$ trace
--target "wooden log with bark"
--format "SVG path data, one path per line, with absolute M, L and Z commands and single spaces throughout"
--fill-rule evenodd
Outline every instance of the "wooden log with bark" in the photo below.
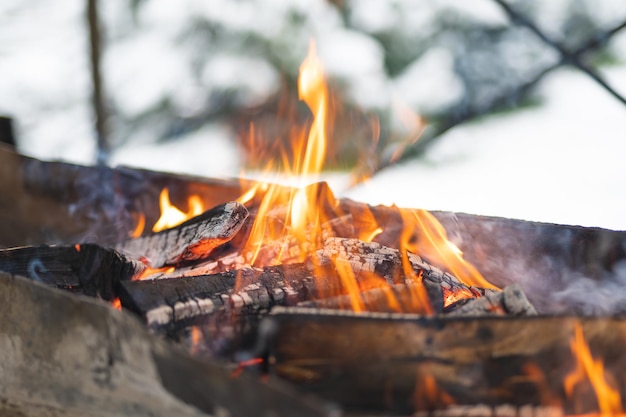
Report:
M 274 374 L 323 397 L 336 402 L 349 411 L 367 410 L 371 413 L 397 413 L 405 415 L 420 411 L 443 410 L 439 415 L 447 416 L 445 409 L 455 403 L 458 409 L 470 410 L 482 405 L 490 408 L 511 407 L 515 413 L 498 412 L 494 415 L 515 415 L 524 407 L 554 407 L 563 414 L 585 413 L 597 410 L 597 403 L 588 381 L 583 381 L 574 398 L 565 397 L 563 389 L 563 378 L 576 369 L 576 361 L 570 346 L 578 323 L 594 357 L 603 361 L 609 383 L 624 399 L 626 390 L 626 358 L 623 354 L 623 347 L 626 343 L 626 320 L 619 318 L 533 317 L 431 318 L 383 313 L 368 313 L 358 314 L 326 310 L 277 307 L 261 326 L 261 338 L 266 341 Z M 431 387 L 429 396 L 422 390 L 427 386 Z
M 175 265 L 185 262 L 202 259 L 208 257 L 212 250 L 227 242 L 233 238 L 241 228 L 248 216 L 248 212 L 244 205 L 237 202 L 230 202 L 218 206 L 177 226 L 146 236 L 128 240 L 116 246 L 117 250 L 138 259 L 145 259 L 151 267 L 158 268 L 168 265 Z
M 120 281 L 129 280 L 142 271 L 145 267 L 142 263 L 123 255 L 116 251 L 93 244 L 77 244 L 72 246 L 36 246 L 22 247 L 0 250 L 0 271 L 24 276 L 41 283 L 91 296 L 97 296 L 109 301 L 114 297 Z

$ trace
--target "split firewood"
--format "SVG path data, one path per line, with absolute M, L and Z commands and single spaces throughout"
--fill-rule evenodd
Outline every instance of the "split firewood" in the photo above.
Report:
M 432 266 L 417 256 L 409 256 L 414 277 L 405 278 L 399 251 L 373 243 L 367 243 L 352 239 L 333 238 L 326 241 L 325 247 L 303 263 L 290 264 L 261 268 L 246 268 L 210 275 L 127 282 L 121 284 L 120 299 L 123 306 L 143 316 L 151 327 L 170 329 L 190 324 L 218 311 L 228 310 L 237 313 L 262 313 L 277 305 L 295 305 L 300 302 L 349 295 L 350 289 L 336 268 L 337 261 L 350 266 L 358 293 L 383 287 L 390 287 L 390 292 L 401 292 L 400 287 L 405 286 L 400 302 L 408 306 L 416 301 L 410 297 L 412 286 L 419 284 L 416 279 L 424 283 L 428 291 L 429 302 L 437 313 L 443 311 L 443 298 L 448 291 L 457 290 L 467 291 L 474 296 L 483 296 L 486 291 L 465 286 L 450 275 Z M 386 311 L 395 311 L 396 303 L 390 301 Z M 411 308 L 404 307 L 403 311 L 415 311 L 415 305 Z M 386 296 L 391 295 L 385 290 L 380 290 Z
M 421 308 L 417 304 L 420 300 L 416 298 L 415 294 L 421 290 L 419 286 L 410 282 L 409 284 L 401 284 L 387 285 L 366 290 L 359 293 L 357 298 L 351 295 L 342 295 L 314 300 L 304 301 L 297 304 L 298 307 L 307 307 L 340 310 L 354 310 L 356 306 L 360 311 L 375 312 L 409 312 Z M 424 280 L 428 298 L 434 313 L 442 313 L 444 309 L 443 302 L 443 292 L 440 284 L 429 280 Z
M 109 300 L 113 298 L 117 286 L 120 281 L 129 280 L 146 267 L 140 262 L 129 258 L 114 250 L 104 248 L 94 244 L 79 244 L 72 246 L 31 246 L 0 250 L 0 271 L 27 277 L 44 284 L 92 296 L 98 296 L 104 299 Z
M 536 315 L 537 313 L 533 305 L 529 302 L 519 284 L 513 284 L 506 287 L 501 292 L 490 292 L 483 297 L 460 300 L 447 308 L 447 312 L 449 316 L 475 316 L 496 315 L 519 316 Z
M 168 265 L 176 265 L 184 262 L 206 258 L 212 250 L 229 241 L 235 236 L 244 223 L 248 215 L 247 208 L 238 202 L 229 202 L 212 209 L 175 227 L 150 235 L 125 241 L 115 247 L 120 251 L 138 259 L 145 259 L 151 267 L 158 268 Z
M 250 216 L 238 234 L 227 244 L 217 248 L 205 259 L 195 263 L 178 267 L 175 272 L 159 272 L 150 277 L 154 279 L 159 279 L 184 276 L 194 276 L 215 274 L 232 270 L 250 267 L 253 259 L 255 265 L 260 267 L 301 262 L 311 253 L 323 246 L 320 242 L 306 242 L 299 244 L 296 238 L 289 234 L 277 239 L 270 239 L 264 242 L 256 254 L 251 250 L 245 250 L 251 227 L 257 214 L 251 211 Z M 323 241 L 333 237 L 346 237 L 353 236 L 355 232 L 351 215 L 343 215 L 323 223 L 320 227 L 322 232 L 321 237 Z M 281 222 L 276 219 L 269 219 L 268 222 Z
M 273 373 L 339 404 L 346 410 L 367 410 L 372 413 L 411 415 L 417 410 L 426 411 L 450 406 L 507 405 L 514 407 L 559 404 L 565 415 L 574 414 L 573 403 L 589 400 L 589 413 L 597 408 L 592 389 L 570 399 L 563 397 L 563 379 L 577 367 L 570 345 L 578 322 L 595 358 L 602 358 L 607 371 L 617 378 L 626 372 L 626 361 L 622 348 L 626 343 L 626 320 L 621 318 L 527 317 L 482 317 L 478 320 L 474 318 L 425 317 L 382 313 L 356 313 L 341 311 L 276 307 L 261 325 L 260 337 L 264 339 L 268 350 Z M 430 387 L 430 398 L 419 398 L 419 392 L 426 386 Z M 433 401 L 446 399 L 437 404 L 427 403 Z

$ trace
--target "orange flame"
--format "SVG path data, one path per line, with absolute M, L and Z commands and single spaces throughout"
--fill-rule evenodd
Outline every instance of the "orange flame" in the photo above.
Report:
M 138 217 L 136 226 L 135 226 L 134 230 L 129 233 L 129 237 L 133 238 L 137 238 L 141 236 L 145 228 L 145 225 L 146 221 L 144 213 L 140 213 L 136 216 Z
M 122 306 L 121 301 L 119 297 L 116 298 L 111 301 L 111 303 L 112 307 L 116 309 L 121 311 L 122 310 Z
M 449 306 L 460 300 L 467 299 L 476 298 L 478 295 L 473 292 L 469 289 L 465 288 L 451 289 L 443 288 L 443 301 L 444 308 Z
M 160 273 L 164 273 L 166 274 L 171 273 L 175 271 L 175 267 L 171 266 L 169 267 L 165 267 L 157 268 L 147 267 L 140 273 L 136 275 L 131 279 L 134 281 L 139 280 L 143 280 L 147 279 L 151 276 Z
M 265 192 L 261 202 L 244 252 L 252 253 L 248 261 L 253 264 L 257 261 L 261 248 L 266 242 L 281 239 L 291 235 L 302 248 L 308 242 L 319 240 L 321 233 L 320 225 L 322 221 L 317 186 L 303 187 L 287 191 L 281 186 L 263 183 L 249 190 L 237 200 L 247 202 L 254 198 L 257 192 L 261 190 Z M 316 181 L 323 167 L 326 149 L 326 137 L 329 96 L 322 65 L 315 52 L 315 44 L 312 40 L 306 60 L 301 65 L 298 82 L 299 96 L 309 107 L 313 115 L 313 120 L 308 136 L 304 135 L 304 129 L 297 130 L 294 136 L 294 161 L 289 163 L 286 152 L 282 153 L 282 162 L 289 176 L 300 178 L 306 173 L 309 181 Z M 270 259 L 263 259 L 263 263 L 268 264 L 278 263 L 283 253 L 279 252 Z M 266 168 L 268 172 L 272 171 L 278 164 L 270 162 Z M 303 250 L 297 260 L 304 260 L 308 253 Z M 276 207 L 287 206 L 284 212 L 275 212 Z M 278 220 L 272 224 L 267 219 L 274 218 Z M 256 134 L 252 126 L 250 135 Z
M 622 409 L 620 394 L 617 390 L 611 387 L 607 381 L 605 374 L 602 359 L 595 360 L 592 355 L 589 346 L 584 338 L 582 327 L 577 321 L 574 336 L 570 341 L 570 348 L 576 359 L 576 369 L 566 376 L 564 380 L 564 388 L 567 395 L 571 397 L 574 393 L 574 388 L 586 379 L 590 382 L 595 392 L 600 411 L 597 415 L 602 417 L 617 416 L 624 416 Z
M 304 261 L 323 239 L 323 225 L 331 214 L 337 214 L 338 206 L 331 192 L 316 184 L 303 187 L 303 175 L 309 181 L 317 181 L 323 167 L 328 140 L 327 136 L 328 126 L 331 120 L 329 93 L 324 76 L 322 64 L 315 54 L 315 44 L 312 40 L 307 56 L 301 66 L 298 81 L 299 98 L 306 103 L 314 117 L 307 135 L 305 127 L 292 128 L 293 158 L 289 158 L 286 150 L 281 150 L 277 159 L 269 162 L 265 171 L 271 173 L 280 165 L 289 177 L 299 179 L 298 188 L 288 188 L 260 181 L 237 200 L 256 208 L 255 219 L 243 252 L 248 263 L 257 266 L 266 266 L 280 263 Z M 429 212 L 401 210 L 404 227 L 401 245 L 402 263 L 412 297 L 411 312 L 429 314 L 433 312 L 420 274 L 414 271 L 408 257 L 409 251 L 421 254 L 426 251 L 430 261 L 445 265 L 449 270 L 466 284 L 492 288 L 497 288 L 486 281 L 474 267 L 463 260 L 459 249 L 447 240 L 445 230 Z M 384 287 L 389 285 L 379 280 L 364 283 L 360 273 L 358 283 L 349 264 L 338 262 L 334 268 L 342 282 L 337 284 L 352 297 L 352 308 L 356 311 L 364 310 L 363 300 L 359 292 L 368 286 Z M 370 211 L 364 209 L 359 217 L 356 237 L 366 242 L 370 242 L 383 231 Z M 423 125 L 419 116 L 412 114 L 412 123 L 418 128 L 414 137 L 418 137 Z M 248 137 L 252 142 L 262 136 L 251 123 Z M 449 295 L 449 302 L 476 294 L 457 293 Z M 386 289 L 384 294 L 389 294 L 391 306 L 398 305 L 392 290 Z M 417 243 L 412 240 L 418 230 L 420 239 Z
M 160 204 L 161 216 L 154 225 L 152 229 L 153 232 L 158 232 L 178 225 L 189 219 L 199 215 L 203 213 L 204 209 L 202 201 L 199 196 L 195 195 L 188 196 L 188 203 L 189 211 L 185 213 L 170 203 L 168 188 L 164 188 L 161 192 L 160 197 Z
M 453 398 L 447 393 L 439 388 L 434 377 L 431 375 L 427 375 L 423 376 L 418 373 L 414 394 L 414 403 L 416 410 L 427 410 L 431 411 L 437 409 L 441 409 L 454 404 Z
M 499 288 L 487 281 L 473 265 L 463 259 L 463 253 L 458 247 L 448 240 L 446 231 L 441 223 L 429 212 L 425 210 L 412 210 L 400 209 L 404 223 L 404 230 L 408 235 L 403 241 L 406 250 L 424 257 L 434 264 L 444 266 L 451 273 L 466 285 L 498 290 Z

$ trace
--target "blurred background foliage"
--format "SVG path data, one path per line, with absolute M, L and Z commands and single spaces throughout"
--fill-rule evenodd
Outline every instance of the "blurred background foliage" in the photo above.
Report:
M 372 172 L 402 157 L 417 156 L 444 131 L 457 124 L 490 113 L 539 103 L 533 88 L 550 69 L 573 63 L 531 29 L 511 19 L 497 1 L 407 0 L 292 0 L 184 0 L 173 2 L 167 0 L 99 1 L 103 46 L 102 70 L 112 159 L 130 144 L 180 141 L 192 135 L 215 135 L 214 125 L 220 125 L 220 134 L 235 142 L 243 160 L 250 167 L 260 167 L 293 132 L 294 124 L 310 123 L 310 112 L 297 98 L 296 84 L 299 65 L 305 56 L 310 39 L 314 38 L 333 90 L 333 105 L 338 111 L 332 130 L 328 168 L 347 169 L 361 162 L 363 170 Z M 535 24 L 548 37 L 573 52 L 584 46 L 584 52 L 575 55 L 592 69 L 624 60 L 622 41 L 613 43 L 626 16 L 626 3 L 620 1 L 562 0 L 548 2 L 511 0 L 505 3 Z M 68 55 L 78 62 L 54 81 L 67 87 L 63 96 L 28 97 L 39 110 L 66 112 L 90 128 L 88 72 L 87 47 L 84 37 Z M 23 114 L 6 99 L 0 102 L 0 112 L 15 116 L 27 149 L 30 137 L 44 134 L 38 125 L 51 121 L 37 121 L 34 113 Z M 28 8 L 44 8 L 38 18 L 46 18 L 44 1 L 8 1 L 0 13 L 0 20 L 28 19 Z M 74 28 L 72 34 L 85 33 L 84 2 L 75 1 L 58 20 Z M 0 64 L 11 59 L 11 51 L 0 50 Z M 256 143 L 250 144 L 251 123 L 254 127 Z M 5 26 L 4 40 L 11 39 Z M 9 88 L 15 96 L 24 92 Z M 74 146 L 61 141 L 59 146 Z

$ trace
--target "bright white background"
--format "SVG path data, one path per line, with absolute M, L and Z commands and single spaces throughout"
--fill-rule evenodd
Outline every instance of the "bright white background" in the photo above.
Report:
M 544 103 L 537 107 L 487 117 L 449 131 L 421 158 L 387 169 L 362 185 L 346 190 L 346 174 L 328 175 L 336 193 L 367 202 L 484 214 L 567 224 L 576 224 L 626 230 L 626 108 L 578 71 L 561 69 L 548 76 L 538 88 Z M 0 112 L 16 117 L 21 152 L 44 159 L 61 159 L 88 165 L 95 161 L 90 105 L 83 1 L 4 0 L 0 6 Z M 416 105 L 444 102 L 457 93 L 449 72 L 449 56 L 435 52 L 404 77 L 392 82 L 381 76 L 380 47 L 336 27 L 334 16 L 324 7 L 318 6 L 321 56 L 334 74 L 353 75 L 352 93 L 367 106 L 385 105 L 395 94 Z M 121 92 L 116 103 L 129 112 L 138 111 L 169 89 L 178 89 L 186 73 L 176 64 L 178 51 L 161 42 L 182 20 L 177 2 L 155 1 L 147 20 L 152 29 L 145 35 L 110 52 L 105 59 L 108 87 Z M 240 157 L 228 125 L 216 123 L 176 141 L 157 145 L 151 141 L 149 130 L 113 153 L 112 163 L 216 177 L 237 177 L 241 171 Z M 258 78 L 246 79 L 246 73 L 236 72 L 229 57 L 217 57 L 207 69 L 207 76 L 213 83 L 245 83 L 253 100 L 270 93 L 276 81 L 271 69 L 260 70 Z M 604 76 L 626 96 L 626 66 L 623 62 L 603 69 Z M 504 19 L 488 1 L 477 1 L 471 12 L 482 19 Z M 234 25 L 243 24 L 236 10 L 212 1 L 226 23 Z M 363 25 L 387 24 L 384 10 L 368 14 L 369 6 L 360 17 Z M 611 48 L 626 58 L 626 34 L 613 40 Z M 119 18 L 120 2 L 105 2 L 108 19 Z M 181 88 L 181 103 L 194 103 L 193 85 Z M 130 81 L 123 75 L 132 70 L 141 74 L 138 81 Z M 289 52 L 296 56 L 305 56 L 304 39 L 300 50 Z M 271 30 L 272 24 L 260 24 L 258 30 Z M 141 68 L 144 62 L 151 62 L 150 71 Z M 614 1 L 616 8 L 624 2 Z

